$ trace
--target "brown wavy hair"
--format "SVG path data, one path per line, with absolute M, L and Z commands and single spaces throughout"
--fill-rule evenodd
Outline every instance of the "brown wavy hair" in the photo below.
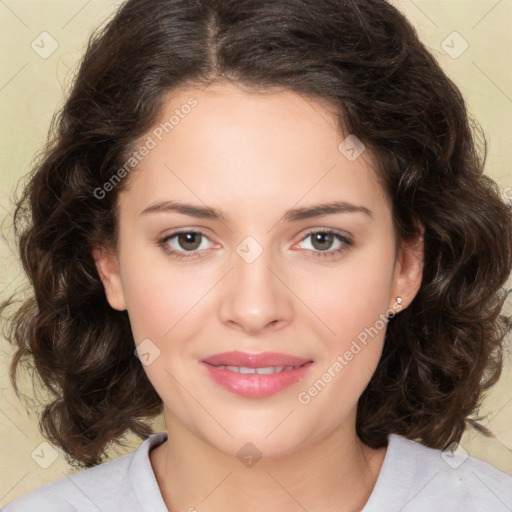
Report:
M 162 411 L 162 404 L 134 353 L 134 342 L 127 314 L 109 307 L 91 253 L 92 246 L 116 244 L 116 197 L 126 178 L 100 200 L 95 194 L 113 176 L 141 136 L 155 124 L 166 94 L 182 86 L 226 80 L 260 92 L 283 88 L 313 99 L 324 99 L 335 109 L 340 128 L 359 137 L 375 157 L 377 175 L 392 201 L 395 232 L 401 242 L 416 239 L 419 225 L 424 228 L 425 259 L 422 286 L 409 307 L 389 321 L 381 362 L 359 401 L 356 428 L 361 441 L 375 448 L 387 445 L 388 433 L 396 433 L 443 450 L 471 425 L 487 435 L 493 435 L 474 416 L 484 392 L 499 379 L 509 321 L 501 312 L 506 296 L 502 288 L 512 268 L 512 231 L 510 210 L 500 197 L 497 185 L 483 173 L 486 151 L 485 138 L 470 119 L 462 95 L 423 44 L 403 14 L 383 0 L 128 0 L 108 23 L 91 36 L 72 89 L 52 125 L 51 134 L 16 205 L 14 217 L 22 263 L 34 292 L 11 314 L 6 335 L 16 348 L 10 372 L 15 388 L 20 366 L 28 365 L 52 396 L 41 411 L 40 426 L 45 437 L 62 448 L 73 463 L 89 467 L 102 461 L 107 448 L 131 431 L 144 439 L 151 431 L 147 420 Z

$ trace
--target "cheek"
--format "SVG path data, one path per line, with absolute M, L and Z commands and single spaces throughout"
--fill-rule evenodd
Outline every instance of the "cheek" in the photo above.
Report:
M 314 312 L 324 325 L 326 338 L 335 348 L 340 350 L 362 331 L 374 325 L 388 309 L 393 280 L 394 260 L 394 248 L 391 241 L 382 240 L 364 249 L 350 254 L 337 266 L 314 273 L 304 273 L 299 280 L 298 295 L 304 298 L 304 303 Z
M 343 407 L 331 413 L 337 418 L 342 416 L 356 404 L 377 366 L 381 355 L 387 324 L 385 315 L 390 303 L 395 253 L 391 242 L 382 241 L 373 247 L 355 254 L 352 259 L 347 258 L 337 271 L 326 274 L 325 279 L 317 280 L 317 286 L 306 285 L 301 291 L 305 294 L 309 292 L 310 307 L 322 321 L 322 338 L 324 345 L 315 372 L 302 387 L 303 395 L 300 404 L 315 403 L 314 407 L 327 407 L 329 403 L 343 401 Z
M 122 275 L 124 292 L 132 329 L 136 342 L 148 338 L 161 341 L 168 338 L 174 329 L 182 328 L 183 323 L 181 319 L 188 320 L 194 316 L 194 309 L 208 290 L 210 279 L 202 279 L 197 272 L 175 264 L 171 265 L 165 254 L 155 256 L 155 250 L 141 250 L 134 254 L 126 255 L 124 262 L 124 271 Z

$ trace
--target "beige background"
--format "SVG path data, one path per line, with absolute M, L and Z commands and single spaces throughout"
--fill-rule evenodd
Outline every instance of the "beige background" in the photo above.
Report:
M 104 21 L 121 2 L 102 0 L 0 0 L 0 127 L 1 141 L 0 164 L 0 208 L 3 221 L 0 254 L 0 279 L 1 299 L 5 298 L 23 284 L 22 273 L 12 247 L 11 220 L 5 216 L 12 208 L 11 198 L 17 182 L 30 168 L 31 161 L 44 142 L 52 114 L 62 103 L 64 94 L 73 77 L 73 71 L 92 27 Z M 417 28 L 421 38 L 434 53 L 466 97 L 470 112 L 479 120 L 490 141 L 486 172 L 498 181 L 505 197 L 512 198 L 511 146 L 512 80 L 510 68 L 512 35 L 510 28 L 512 17 L 512 0 L 398 0 L 394 3 L 404 11 Z M 60 453 L 47 446 L 38 431 L 36 416 L 28 416 L 11 389 L 7 375 L 10 348 L 4 339 L 0 341 L 0 506 L 43 484 L 60 478 L 71 471 Z M 512 473 L 512 367 L 509 356 L 502 379 L 486 398 L 481 412 L 488 415 L 488 425 L 497 438 L 491 439 L 465 434 L 458 449 L 488 462 L 505 472 Z M 131 441 L 126 450 L 131 450 L 138 442 Z M 58 48 L 50 55 L 45 55 L 57 44 Z M 156 428 L 161 430 L 162 424 L 158 421 Z

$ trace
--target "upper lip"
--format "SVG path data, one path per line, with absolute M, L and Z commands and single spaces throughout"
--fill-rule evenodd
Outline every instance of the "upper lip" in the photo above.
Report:
M 300 366 L 312 360 L 286 354 L 273 352 L 253 353 L 249 353 L 238 351 L 232 351 L 230 352 L 225 352 L 212 355 L 202 360 L 204 362 L 216 366 L 220 365 L 242 367 L 252 368 L 273 367 Z

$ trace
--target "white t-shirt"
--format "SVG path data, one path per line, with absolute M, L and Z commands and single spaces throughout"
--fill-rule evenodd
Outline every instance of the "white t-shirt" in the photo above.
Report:
M 451 456 L 438 450 L 429 448 L 400 436 L 391 434 L 388 439 L 388 447 L 380 473 L 372 493 L 362 512 L 512 512 L 512 477 L 477 459 L 456 453 Z M 98 466 L 77 473 L 41 487 L 13 501 L 2 510 L 8 512 L 168 512 L 159 489 L 149 458 L 149 451 L 167 439 L 167 434 L 163 432 L 152 435 L 134 452 Z

